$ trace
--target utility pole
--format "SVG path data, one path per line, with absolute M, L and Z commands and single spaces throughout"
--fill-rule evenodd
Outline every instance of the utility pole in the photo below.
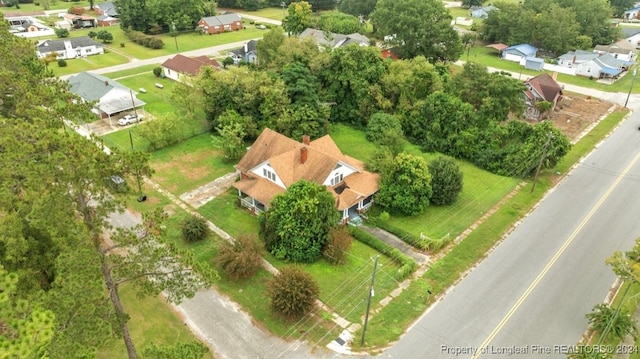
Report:
M 368 297 L 367 305 L 361 340 L 361 346 L 363 346 L 364 345 L 366 329 L 367 327 L 370 308 L 371 302 L 371 300 L 374 294 L 374 285 L 375 277 L 379 255 L 375 256 L 373 271 L 371 280 L 370 289 Z
M 177 38 L 178 32 L 177 34 L 175 22 L 172 22 L 172 34 L 174 38 L 176 50 L 176 52 L 179 52 L 178 47 Z
M 625 103 L 625 108 L 626 108 L 631 94 L 636 77 L 637 73 L 637 69 L 634 69 L 632 80 Z
M 548 135 L 548 137 L 543 149 L 543 153 L 541 157 L 535 173 L 532 188 L 530 193 L 533 193 L 537 180 L 542 164 L 543 161 L 546 156 L 548 147 L 550 144 L 551 140 L 553 137 L 551 131 Z

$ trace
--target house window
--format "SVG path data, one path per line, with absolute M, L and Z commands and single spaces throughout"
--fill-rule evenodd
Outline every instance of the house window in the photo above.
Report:
M 85 51 L 88 55 L 89 54 L 92 52 L 92 49 L 90 48 L 86 48 Z
M 230 30 L 231 28 L 231 26 L 229 25 L 224 25 L 224 29 L 226 30 Z
M 343 181 L 343 174 L 341 173 L 336 173 L 334 178 L 332 178 L 331 183 L 332 186 L 336 185 Z
M 268 178 L 269 179 L 274 182 L 276 182 L 276 176 L 274 172 L 270 171 L 265 168 L 263 168 L 263 173 L 264 177 Z

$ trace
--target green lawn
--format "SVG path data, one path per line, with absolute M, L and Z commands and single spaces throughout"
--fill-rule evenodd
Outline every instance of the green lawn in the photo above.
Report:
M 81 72 L 107 67 L 127 63 L 128 59 L 123 55 L 107 50 L 104 54 L 89 56 L 83 58 L 79 58 L 66 60 L 67 66 L 61 68 L 56 61 L 52 62 L 48 66 L 56 76 L 61 76 Z
M 241 234 L 258 234 L 259 228 L 257 218 L 249 213 L 246 209 L 238 206 L 238 195 L 237 190 L 231 188 L 226 194 L 219 196 L 198 209 L 198 212 L 211 221 L 226 232 L 233 237 L 237 237 Z
M 483 170 L 465 161 L 457 161 L 464 176 L 463 189 L 454 205 L 440 207 L 432 206 L 428 207 L 426 211 L 416 216 L 391 216 L 389 222 L 393 225 L 417 236 L 422 233 L 434 239 L 440 238 L 448 234 L 454 238 L 475 222 L 482 215 L 513 189 L 520 182 L 516 179 L 499 176 Z M 367 140 L 364 132 L 341 124 L 333 124 L 330 129 L 331 136 L 339 147 L 344 153 L 366 162 L 370 159 L 372 154 L 376 150 L 377 146 Z M 421 152 L 417 146 L 408 145 L 406 151 L 413 154 L 422 156 L 428 163 L 436 158 L 439 154 Z
M 120 81 L 121 78 L 125 77 L 129 77 L 141 75 L 149 73 L 153 74 L 152 73 L 153 68 L 157 67 L 160 64 L 154 64 L 150 65 L 146 65 L 125 70 L 107 73 L 104 74 L 104 76 Z
M 119 79 L 118 82 L 138 92 L 136 96 L 141 100 L 147 102 L 143 109 L 155 116 L 164 116 L 170 113 L 175 113 L 179 112 L 171 98 L 171 94 L 176 85 L 175 81 L 168 78 L 157 78 L 152 72 L 144 71 L 138 74 Z M 139 88 L 147 89 L 147 93 L 143 93 L 139 92 Z M 157 88 L 154 83 L 159 83 L 163 85 L 163 88 Z
M 211 132 L 205 132 L 180 143 L 155 151 L 151 153 L 151 164 L 156 172 L 154 180 L 171 192 L 178 195 L 194 189 L 228 173 L 234 171 L 233 163 L 225 161 L 220 149 L 214 144 Z
M 11 12 L 37 12 L 46 10 L 42 5 L 35 5 L 35 3 L 19 3 L 20 8 L 18 10 L 14 7 L 0 7 L 0 12 L 4 13 Z M 50 7 L 48 10 L 68 10 L 72 6 L 79 6 L 88 7 L 90 2 L 83 0 L 78 1 L 69 2 L 63 1 L 49 1 Z
M 527 78 L 539 75 L 542 72 L 525 69 L 517 63 L 510 61 L 503 60 L 498 57 L 498 52 L 494 49 L 484 47 L 484 43 L 470 49 L 468 58 L 466 52 L 461 56 L 460 60 L 476 62 L 486 66 L 515 72 L 521 74 L 517 76 L 523 80 Z M 588 78 L 563 74 L 558 74 L 557 80 L 560 82 L 610 92 L 627 92 L 631 86 L 632 76 L 627 75 L 610 85 L 602 84 Z M 636 86 L 632 92 L 635 93 L 640 93 L 640 87 Z M 551 71 L 544 71 L 551 74 Z

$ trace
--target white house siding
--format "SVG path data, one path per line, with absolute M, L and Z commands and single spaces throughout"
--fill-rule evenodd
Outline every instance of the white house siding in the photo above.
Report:
M 169 69 L 165 67 L 163 67 L 164 76 L 175 81 L 180 81 L 180 75 L 177 71 Z
M 342 174 L 343 178 L 343 179 L 352 174 L 358 171 L 355 169 L 351 167 L 341 162 L 340 161 L 341 167 L 338 168 L 333 170 L 325 180 L 323 183 L 324 186 L 332 186 L 331 180 L 337 175 L 335 174 Z
M 265 162 L 257 166 L 250 171 L 251 172 L 256 175 L 267 179 L 273 182 L 279 186 L 286 189 L 285 185 L 279 177 L 275 170 L 267 163 L 269 162 Z M 275 174 L 275 182 L 264 175 L 264 169 L 265 169 Z
M 562 66 L 546 63 L 544 65 L 544 69 L 547 70 L 565 74 L 575 76 L 576 74 L 576 68 L 570 68 Z
M 520 63 L 522 56 L 515 54 L 506 53 L 503 55 L 503 59 L 506 60 Z
M 592 62 L 586 62 L 588 63 L 579 64 L 576 68 L 576 75 L 581 76 L 599 78 L 600 76 L 600 67 L 596 65 Z

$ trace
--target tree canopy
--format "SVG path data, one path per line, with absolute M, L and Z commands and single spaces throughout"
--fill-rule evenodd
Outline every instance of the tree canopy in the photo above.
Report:
M 305 1 L 298 2 L 292 2 L 288 7 L 288 11 L 286 16 L 282 21 L 282 26 L 285 31 L 290 34 L 297 35 L 301 33 L 305 28 L 309 27 L 311 23 L 311 19 L 312 9 L 311 4 Z
M 431 178 L 426 162 L 422 157 L 405 153 L 400 153 L 395 157 L 392 168 L 382 173 L 380 181 L 380 189 L 376 198 L 378 203 L 390 211 L 408 215 L 415 215 L 424 211 L 429 204 L 429 199 L 432 195 Z
M 338 224 L 339 214 L 335 207 L 333 196 L 327 191 L 325 187 L 305 180 L 301 180 L 288 187 L 287 191 L 273 198 L 269 208 L 260 215 L 260 227 L 261 237 L 265 242 L 266 247 L 276 258 L 294 262 L 313 262 L 320 258 L 328 240 L 330 230 Z
M 390 42 L 396 46 L 397 52 L 402 58 L 411 58 L 422 55 L 431 62 L 445 61 L 444 62 L 457 60 L 461 54 L 463 49 L 459 36 L 451 24 L 452 17 L 441 0 L 379 0 L 371 17 L 373 23 L 381 35 L 391 37 Z

